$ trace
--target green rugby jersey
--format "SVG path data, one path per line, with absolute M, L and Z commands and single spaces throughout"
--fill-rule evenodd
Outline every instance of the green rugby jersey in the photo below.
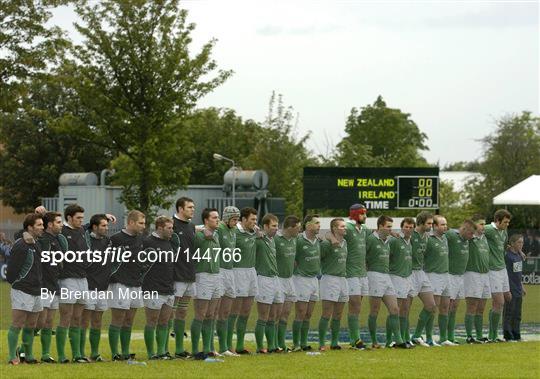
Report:
M 505 261 L 505 248 L 508 237 L 507 230 L 498 230 L 494 223 L 490 223 L 492 224 L 486 226 L 484 233 L 488 243 L 490 255 L 489 260 L 489 269 L 497 271 L 497 270 L 501 270 L 506 268 Z
M 232 267 L 239 268 L 254 268 L 256 259 L 256 250 L 255 241 L 257 237 L 255 232 L 251 232 L 245 231 L 239 222 L 237 226 L 235 233 L 236 233 L 236 248 L 238 248 L 240 253 L 240 258 L 239 262 L 234 262 Z
M 421 234 L 415 230 L 414 230 L 413 234 L 411 238 L 412 252 L 412 270 L 424 270 L 424 258 L 425 250 L 427 242 L 428 235 L 427 233 Z
M 219 259 L 218 254 L 220 254 L 220 246 L 217 232 L 214 232 L 213 239 L 206 239 L 203 232 L 199 230 L 195 235 L 194 243 L 195 253 L 192 257 L 195 261 L 195 267 L 196 273 L 210 273 L 214 274 L 219 273 Z
M 424 271 L 432 273 L 448 273 L 449 268 L 448 247 L 448 242 L 445 235 L 438 237 L 432 233 L 428 238 L 428 239 L 424 256 Z
M 448 242 L 449 258 L 449 273 L 453 275 L 463 275 L 466 270 L 467 263 L 469 258 L 469 241 L 462 238 L 458 230 L 450 230 L 445 233 Z
M 321 242 L 321 268 L 322 274 L 337 276 L 342 277 L 346 277 L 347 248 L 347 243 L 344 239 L 339 246 L 333 246 L 330 241 L 324 240 L 326 241 Z
M 232 256 L 234 250 L 236 246 L 236 228 L 229 228 L 224 222 L 220 222 L 217 231 L 219 241 L 221 249 L 220 256 L 220 268 L 228 269 L 232 269 L 234 262 Z M 225 259 L 223 253 L 225 249 L 228 249 Z
M 366 240 L 368 233 L 367 229 L 364 225 L 360 225 L 360 229 L 356 229 L 356 222 L 346 222 L 346 230 L 345 239 L 347 243 L 347 261 L 346 265 L 347 275 L 348 278 L 355 277 L 366 277 Z
M 282 278 L 288 278 L 292 277 L 294 269 L 296 252 L 296 244 L 297 238 L 292 238 L 288 239 L 282 235 L 277 235 L 274 239 L 275 241 L 276 253 L 278 276 Z
M 367 270 L 382 273 L 389 273 L 390 240 L 394 237 L 387 237 L 385 241 L 381 240 L 377 232 L 374 232 L 367 237 L 366 250 L 366 260 Z
M 307 277 L 314 277 L 320 274 L 321 269 L 320 250 L 320 240 L 316 237 L 312 242 L 308 239 L 305 233 L 301 233 L 296 240 L 296 250 L 294 274 L 297 275 Z
M 390 245 L 389 270 L 389 273 L 398 276 L 406 278 L 412 274 L 412 244 L 410 239 L 405 239 L 402 233 L 399 238 L 392 238 L 389 243 Z
M 469 243 L 469 258 L 467 264 L 466 271 L 481 273 L 489 273 L 489 259 L 490 255 L 488 242 L 484 234 L 478 236 L 475 235 Z
M 277 276 L 277 271 L 276 250 L 274 238 L 270 238 L 266 235 L 256 239 L 255 246 L 256 244 L 256 262 L 255 266 L 257 274 L 268 277 L 272 277 Z

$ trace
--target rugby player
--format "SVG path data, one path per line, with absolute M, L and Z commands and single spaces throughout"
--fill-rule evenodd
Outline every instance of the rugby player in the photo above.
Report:
M 255 230 L 257 221 L 257 211 L 253 208 L 245 207 L 240 212 L 241 219 L 236 228 L 236 247 L 240 253 L 240 257 L 239 261 L 235 261 L 233 266 L 234 278 L 236 286 L 236 298 L 233 305 L 232 314 L 229 320 L 234 325 L 236 319 L 236 328 L 237 338 L 236 353 L 242 355 L 251 353 L 244 347 L 244 340 L 247 323 L 254 299 L 258 292 L 257 275 L 255 268 L 256 254 L 256 247 L 255 245 L 257 234 Z
M 489 261 L 489 269 L 490 287 L 492 294 L 492 308 L 489 314 L 489 335 L 488 337 L 491 342 L 504 342 L 504 340 L 498 338 L 498 332 L 499 324 L 505 301 L 510 303 L 511 297 L 508 276 L 505 264 L 505 253 L 508 236 L 507 229 L 511 219 L 511 213 L 504 209 L 500 209 L 495 212 L 493 222 L 485 227 L 485 234 L 489 247 L 490 256 Z
M 143 241 L 143 248 L 147 254 L 155 254 L 157 259 L 153 262 L 143 278 L 142 291 L 156 291 L 158 296 L 144 299 L 146 322 L 144 333 L 144 339 L 147 351 L 148 359 L 153 360 L 159 359 L 166 360 L 173 359 L 167 350 L 167 343 L 169 335 L 168 323 L 172 312 L 172 307 L 174 304 L 174 267 L 172 259 L 175 253 L 171 240 L 173 233 L 173 222 L 171 218 L 164 216 L 158 216 L 155 221 L 155 231 Z M 154 339 L 157 346 L 157 350 L 154 346 Z
M 35 242 L 43 233 L 44 229 L 42 215 L 35 213 L 26 216 L 23 222 L 23 228 L 33 238 L 34 242 L 30 244 L 19 238 L 12 247 L 10 257 L 10 262 L 7 269 L 7 280 L 11 285 L 12 324 L 9 329 L 7 338 L 8 340 L 9 364 L 17 365 L 21 362 L 17 356 L 17 347 L 19 335 L 22 328 L 22 343 L 25 350 L 25 363 L 37 363 L 33 356 L 33 350 L 34 330 L 40 313 L 43 309 L 40 295 L 42 286 L 41 256 L 41 247 Z
M 460 300 L 465 298 L 464 280 L 463 278 L 469 257 L 469 242 L 474 235 L 476 227 L 473 221 L 469 220 L 465 220 L 458 230 L 449 230 L 445 233 L 448 242 L 449 258 L 449 272 L 450 294 L 450 299 L 448 323 L 448 340 L 457 344 L 455 337 L 455 319 Z
M 221 250 L 220 259 L 220 274 L 222 282 L 222 295 L 219 306 L 216 327 L 220 346 L 219 353 L 225 356 L 239 356 L 233 352 L 232 341 L 234 330 L 234 319 L 230 317 L 232 305 L 236 296 L 236 286 L 234 276 L 233 267 L 234 263 L 233 259 L 236 246 L 236 226 L 240 217 L 240 212 L 237 207 L 227 206 L 223 211 L 222 221 L 220 223 L 217 230 Z
M 194 303 L 194 318 L 191 325 L 192 352 L 195 359 L 200 360 L 206 359 L 211 351 L 212 327 L 213 319 L 221 294 L 221 277 L 219 273 L 219 260 L 220 248 L 217 230 L 219 223 L 219 214 L 217 210 L 213 208 L 205 208 L 202 213 L 202 218 L 206 232 L 212 235 L 212 238 L 206 238 L 204 230 L 196 232 L 194 243 L 195 251 L 192 257 L 195 261 L 196 277 L 196 291 Z M 199 351 L 198 344 L 202 333 L 203 351 Z
M 401 335 L 404 342 L 412 346 L 409 331 L 409 311 L 412 298 L 412 247 L 411 238 L 416 224 L 413 218 L 407 217 L 402 220 L 400 226 L 401 230 L 398 237 L 390 239 L 389 273 L 392 283 L 395 290 L 398 303 L 399 313 L 399 320 Z M 388 322 L 387 327 L 387 345 L 391 344 L 391 334 L 390 325 Z
M 97 296 L 86 304 L 82 317 L 81 334 L 81 355 L 85 356 L 86 329 L 90 326 L 89 336 L 91 351 L 90 360 L 97 362 L 105 361 L 99 353 L 99 347 L 101 335 L 101 329 L 103 312 L 108 309 L 108 302 L 105 294 L 109 284 L 109 280 L 111 273 L 111 263 L 108 259 L 106 264 L 99 262 L 92 263 L 87 269 L 87 276 L 89 291 L 95 291 Z M 107 237 L 109 220 L 106 214 L 96 214 L 91 217 L 89 224 L 89 228 L 86 232 L 85 236 L 88 244 L 92 251 L 99 251 L 104 260 L 107 249 L 110 245 L 110 239 Z
M 408 349 L 410 345 L 406 344 L 401 337 L 399 319 L 399 310 L 395 291 L 389 273 L 390 241 L 393 237 L 389 236 L 392 230 L 393 219 L 388 216 L 382 215 L 377 220 L 377 230 L 367 237 L 366 248 L 366 264 L 368 272 L 370 304 L 370 310 L 368 322 L 368 326 L 372 341 L 372 347 L 376 349 L 381 347 L 378 343 L 376 338 L 377 318 L 380 308 L 381 302 L 384 302 L 389 314 L 387 317 L 388 328 L 393 336 L 392 339 L 396 347 Z
M 331 242 L 327 240 L 323 241 L 320 246 L 321 268 L 322 276 L 320 282 L 320 292 L 322 303 L 322 312 L 319 324 L 319 351 L 326 351 L 325 340 L 329 322 L 331 322 L 331 350 L 340 350 L 339 339 L 340 323 L 344 306 L 349 299 L 349 291 L 346 277 L 347 247 L 347 243 L 344 238 L 346 231 L 345 221 L 341 218 L 336 218 L 331 221 L 330 226 L 331 232 L 339 244 L 338 246 L 333 246 Z
M 489 246 L 486 238 L 484 234 L 484 230 L 486 222 L 484 216 L 477 214 L 472 217 L 472 220 L 475 224 L 476 230 L 473 238 L 469 243 L 469 257 L 464 275 L 464 289 L 466 301 L 465 326 L 467 337 L 466 342 L 470 344 L 480 343 L 484 343 L 489 340 L 483 337 L 483 315 L 487 299 L 491 298 L 491 294 L 489 276 Z M 475 333 L 475 338 L 472 332 L 474 323 Z
M 318 235 L 320 228 L 320 223 L 318 215 L 307 215 L 303 221 L 303 226 L 304 232 L 297 237 L 296 246 L 295 266 L 294 270 L 293 281 L 295 287 L 297 298 L 295 305 L 295 319 L 293 325 L 293 351 L 308 351 L 312 348 L 308 343 L 308 339 L 310 320 L 316 303 L 319 299 L 319 283 L 317 277 L 320 273 L 320 242 Z
M 256 258 L 255 267 L 257 274 L 257 280 L 258 292 L 255 299 L 257 303 L 258 318 L 256 323 L 255 334 L 258 354 L 264 354 L 276 351 L 276 334 L 275 321 L 281 309 L 284 300 L 283 291 L 278 277 L 278 273 L 276 257 L 276 250 L 274 237 L 278 229 L 278 217 L 268 212 L 262 219 L 262 236 L 256 239 Z M 265 334 L 267 341 L 267 349 L 264 348 L 264 338 Z
M 416 328 L 412 340 L 413 344 L 425 347 L 431 346 L 423 340 L 422 333 L 425 327 L 426 333 L 426 339 L 430 341 L 434 345 L 439 345 L 434 342 L 432 337 L 434 316 L 436 311 L 436 306 L 430 281 L 424 270 L 424 257 L 428 236 L 433 224 L 433 215 L 426 211 L 422 211 L 417 215 L 416 222 L 416 227 L 411 238 L 412 252 L 412 297 L 416 296 L 423 302 L 423 308 L 419 315 Z
M 195 205 L 192 199 L 185 197 L 180 197 L 176 202 L 176 213 L 173 218 L 174 226 L 174 233 L 172 241 L 174 249 L 181 249 L 180 259 L 174 262 L 175 300 L 175 307 L 173 327 L 175 339 L 175 358 L 190 358 L 191 354 L 184 349 L 184 337 L 187 312 L 190 300 L 195 294 L 195 263 L 191 257 L 194 251 L 195 226 L 191 221 L 195 211 Z
M 279 316 L 279 322 L 277 330 L 277 344 L 280 349 L 287 352 L 291 350 L 286 346 L 285 337 L 289 315 L 291 311 L 292 304 L 296 302 L 296 292 L 293 279 L 293 275 L 295 263 L 297 238 L 301 227 L 300 219 L 295 216 L 291 215 L 284 219 L 282 230 L 275 236 L 276 255 L 278 275 L 281 286 L 283 291 L 284 299 L 283 307 Z
M 60 297 L 59 302 L 59 308 L 60 318 L 56 333 L 56 339 L 58 354 L 58 359 L 61 364 L 69 362 L 65 356 L 65 346 L 67 334 L 69 333 L 69 339 L 74 363 L 88 363 L 89 359 L 81 354 L 81 343 L 82 331 L 81 327 L 82 315 L 84 308 L 89 301 L 87 297 L 78 295 L 88 295 L 88 286 L 86 270 L 88 266 L 88 262 L 83 260 L 83 262 L 63 262 L 59 275 L 59 286 L 61 291 L 65 291 L 65 295 Z M 62 229 L 62 235 L 65 236 L 68 242 L 68 250 L 75 252 L 83 252 L 88 251 L 89 247 L 85 238 L 85 232 L 83 227 L 84 209 L 79 205 L 73 204 L 66 207 L 64 213 L 65 223 Z
M 132 257 L 129 262 L 114 262 L 112 268 L 108 291 L 112 292 L 112 297 L 107 304 L 111 310 L 111 322 L 109 328 L 109 342 L 113 361 L 134 359 L 135 354 L 131 354 L 129 349 L 133 322 L 137 309 L 143 307 L 143 300 L 140 296 L 143 276 L 147 268 L 146 264 L 140 261 L 138 255 L 143 249 L 143 234 L 146 224 L 145 214 L 137 210 L 133 210 L 128 213 L 126 228 L 111 236 L 111 247 L 123 251 L 131 251 Z M 120 340 L 121 355 L 118 351 L 118 344 Z M 130 293 L 126 298 L 123 294 Z
M 59 269 L 59 265 L 54 265 L 50 262 L 41 261 L 43 286 L 48 289 L 48 299 L 42 299 L 43 310 L 40 315 L 36 326 L 41 330 L 40 335 L 42 350 L 41 361 L 45 363 L 57 363 L 50 355 L 50 349 L 52 338 L 52 332 L 54 316 L 59 307 L 58 296 L 54 295 L 59 293 L 58 279 Z M 67 251 L 68 246 L 67 239 L 61 233 L 63 224 L 61 213 L 55 212 L 46 212 L 43 217 L 43 223 L 46 230 L 38 240 L 38 242 L 42 251 L 61 252 Z

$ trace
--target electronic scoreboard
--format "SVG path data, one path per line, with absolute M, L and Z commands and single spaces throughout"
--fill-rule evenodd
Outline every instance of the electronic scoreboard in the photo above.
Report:
M 328 167 L 305 167 L 303 181 L 304 209 L 346 209 L 351 205 L 358 202 L 362 203 L 369 209 L 439 209 L 439 168 L 362 168 Z

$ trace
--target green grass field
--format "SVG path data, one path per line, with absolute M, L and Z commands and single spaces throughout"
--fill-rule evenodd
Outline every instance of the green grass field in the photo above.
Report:
M 210 363 L 198 361 L 149 361 L 146 367 L 128 366 L 126 362 L 112 362 L 84 365 L 22 365 L 15 367 L 7 365 L 7 329 L 11 321 L 9 301 L 9 285 L 0 282 L 0 378 L 39 377 L 103 378 L 116 377 L 132 378 L 149 377 L 252 377 L 258 375 L 268 378 L 279 377 L 305 377 L 311 375 L 322 377 L 368 376 L 385 377 L 481 377 L 485 378 L 502 377 L 538 378 L 540 374 L 540 341 L 478 345 L 466 345 L 442 348 L 418 348 L 408 351 L 389 349 L 373 351 L 353 351 L 346 348 L 340 352 L 333 351 L 314 356 L 298 353 L 260 356 L 227 357 L 223 363 Z M 540 286 L 527 286 L 528 293 L 523 304 L 523 323 L 534 324 L 537 334 L 540 321 Z M 144 323 L 144 312 L 138 312 L 131 349 L 141 359 L 145 359 L 146 351 L 141 334 Z M 110 359 L 107 338 L 102 336 L 101 350 L 106 359 Z M 420 305 L 415 301 L 411 315 L 411 324 L 415 324 Z M 368 307 L 366 302 L 361 315 L 362 330 L 365 330 Z M 312 329 L 317 326 L 321 307 L 317 307 L 312 320 Z M 41 350 L 39 338 L 35 338 L 34 350 L 38 357 Z M 461 304 L 457 324 L 463 324 L 464 304 Z M 247 329 L 252 330 L 257 314 L 254 310 Z M 379 327 L 384 327 L 384 312 L 379 319 Z M 105 312 L 104 326 L 108 324 L 109 312 Z M 254 352 L 254 344 L 248 341 L 247 348 Z M 66 351 L 70 357 L 69 342 Z M 52 350 L 54 355 L 55 347 L 53 342 Z M 347 326 L 344 319 L 342 326 Z
M 154 377 L 167 378 L 180 377 L 184 378 L 227 377 L 241 378 L 258 376 L 265 378 L 301 377 L 316 376 L 320 378 L 335 377 L 398 377 L 421 378 L 446 377 L 492 378 L 501 377 L 538 378 L 540 370 L 540 342 L 523 342 L 480 345 L 464 345 L 456 347 L 438 348 L 418 348 L 408 351 L 389 349 L 374 351 L 359 351 L 345 350 L 328 352 L 315 356 L 310 356 L 303 353 L 296 353 L 262 356 L 248 356 L 227 358 L 223 363 L 210 363 L 199 361 L 150 361 L 146 367 L 128 366 L 126 362 L 114 362 L 78 365 L 21 365 L 14 367 L 2 362 L 0 366 L 0 376 L 4 378 L 44 378 L 67 377 L 80 379 L 89 378 L 149 378 Z M 139 354 L 143 354 L 144 344 L 142 340 L 135 340 L 132 350 Z M 5 339 L 5 331 L 0 338 Z

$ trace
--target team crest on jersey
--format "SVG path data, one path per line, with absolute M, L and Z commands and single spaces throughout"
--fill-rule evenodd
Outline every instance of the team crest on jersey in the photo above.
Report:
M 285 245 L 282 241 L 280 244 L 280 246 L 284 246 Z
M 376 246 L 377 249 L 381 249 L 381 246 L 379 245 Z
M 309 246 L 305 245 L 303 247 L 304 250 L 308 249 L 308 247 Z

